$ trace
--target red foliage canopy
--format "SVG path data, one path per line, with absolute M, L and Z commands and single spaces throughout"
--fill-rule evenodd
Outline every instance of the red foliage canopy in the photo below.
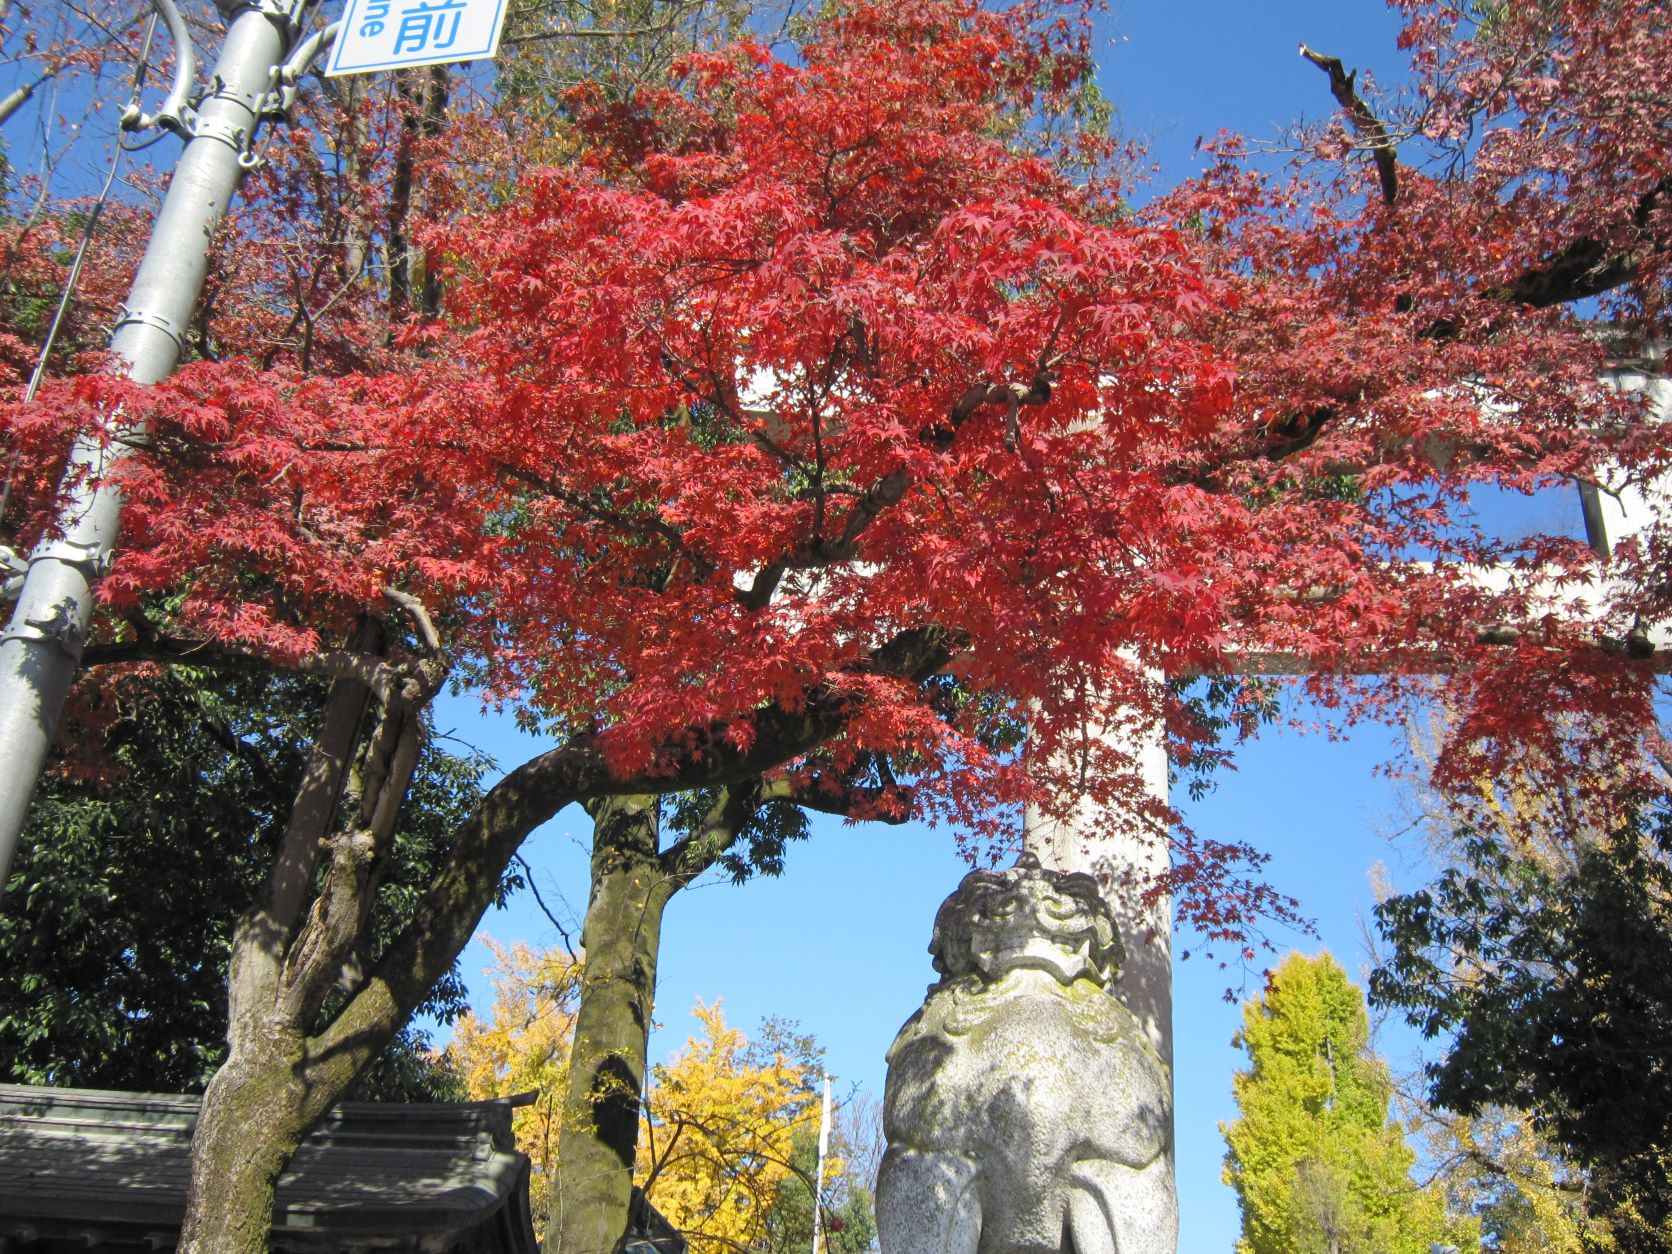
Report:
M 1626 119 L 1642 56 L 1599 70 L 1600 49 L 1653 48 L 1652 4 L 1510 6 L 1493 40 L 1433 50 L 1439 6 L 1409 3 L 1432 132 L 1444 142 L 1463 115 L 1498 119 L 1454 178 L 1402 166 L 1392 201 L 1365 175 L 1267 181 L 1232 163 L 1135 216 L 1104 182 L 1077 183 L 1030 134 L 1085 64 L 1084 26 L 1029 7 L 991 14 L 964 0 L 858 1 L 823 21 L 792 64 L 750 45 L 692 59 L 679 90 L 571 100 L 589 145 L 576 167 L 538 170 L 428 240 L 448 296 L 442 319 L 413 325 L 376 372 L 310 378 L 236 361 L 192 366 L 155 395 L 85 378 L 9 428 L 35 450 L 117 398 L 155 412 L 149 446 L 126 466 L 128 549 L 104 587 L 113 623 L 141 597 L 175 594 L 181 630 L 290 661 L 336 646 L 392 586 L 420 598 L 495 696 L 523 704 L 556 729 L 592 736 L 618 775 L 668 775 L 724 745 L 771 757 L 761 715 L 837 700 L 842 715 L 820 761 L 846 769 L 888 755 L 917 778 L 916 803 L 990 830 L 999 804 L 1075 791 L 1133 803 L 1142 790 L 1117 746 L 1083 739 L 1088 725 L 1163 716 L 1183 753 L 1199 734 L 1178 694 L 1153 678 L 1285 666 L 1314 671 L 1321 692 L 1362 670 L 1471 672 L 1480 693 L 1476 748 L 1558 734 L 1561 715 L 1603 710 L 1623 736 L 1646 711 L 1640 667 L 1595 645 L 1667 613 L 1648 547 L 1601 625 L 1550 597 L 1549 568 L 1588 579 L 1594 564 L 1584 545 L 1554 538 L 1502 543 L 1469 528 L 1457 509 L 1477 482 L 1523 489 L 1619 463 L 1648 473 L 1663 462 L 1663 440 L 1596 380 L 1605 350 L 1534 283 L 1583 239 L 1626 268 L 1642 301 L 1666 288 L 1665 124 Z M 1532 64 L 1529 39 L 1549 72 L 1486 90 L 1491 66 Z M 1520 560 L 1494 584 L 1468 567 Z M 1009 750 L 1025 717 L 1031 767 Z

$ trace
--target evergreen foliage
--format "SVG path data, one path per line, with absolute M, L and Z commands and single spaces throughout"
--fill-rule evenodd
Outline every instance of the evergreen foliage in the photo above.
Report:
M 1489 836 L 1465 833 L 1463 860 L 1425 889 L 1391 898 L 1377 908 L 1377 921 L 1392 953 L 1370 981 L 1375 1003 L 1400 1010 L 1430 1037 L 1453 1033 L 1444 1056 L 1427 1069 L 1434 1101 L 1464 1115 L 1497 1104 L 1531 1111 L 1536 1127 L 1590 1169 L 1591 1210 L 1609 1220 L 1615 1250 L 1664 1251 L 1672 1240 L 1672 960 L 1672 817 L 1663 802 L 1579 851 L 1571 868 L 1528 857 Z
M 77 735 L 102 737 L 108 765 L 95 772 L 66 767 L 43 782 L 0 909 L 0 1076 L 9 1082 L 200 1093 L 225 1054 L 226 974 L 233 927 L 267 872 L 294 798 L 323 686 L 317 681 L 262 672 L 215 672 L 179 667 L 123 680 L 77 711 Z M 377 890 L 378 945 L 411 913 L 416 883 L 479 794 L 480 763 L 431 750 L 425 756 L 396 839 L 395 870 Z M 454 1097 L 458 1085 L 426 1059 L 427 1037 L 409 1026 L 370 1070 L 355 1095 L 408 1100 Z M 466 1006 L 456 971 L 437 985 L 421 1012 L 447 1022 Z

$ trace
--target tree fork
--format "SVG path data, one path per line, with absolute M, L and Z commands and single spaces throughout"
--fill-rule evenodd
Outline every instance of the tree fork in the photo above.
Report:
M 555 1209 L 547 1234 L 547 1254 L 602 1254 L 622 1248 L 627 1231 L 662 924 L 669 901 L 737 843 L 751 819 L 767 804 L 787 801 L 837 814 L 870 813 L 876 806 L 878 790 L 833 780 L 751 777 L 718 789 L 706 813 L 678 840 L 661 850 L 658 796 L 646 794 L 600 798 L 586 804 L 595 824 L 591 890 L 582 939 L 585 955 L 553 1193 Z
M 437 665 L 402 671 L 384 682 L 371 727 L 365 727 L 368 690 L 355 680 L 338 680 L 327 701 L 321 729 L 265 899 L 244 917 L 235 935 L 229 982 L 228 1057 L 207 1088 L 192 1143 L 187 1210 L 180 1247 L 185 1254 L 256 1254 L 267 1249 L 276 1182 L 305 1136 L 342 1097 L 364 1066 L 386 1047 L 411 1009 L 393 1006 L 381 1017 L 359 1019 L 350 1048 L 308 1037 L 325 996 L 353 970 L 353 952 L 368 916 L 380 864 L 390 854 L 390 838 L 419 757 L 422 712 L 443 678 Z M 346 816 L 337 814 L 350 779 L 359 785 Z M 322 854 L 330 855 L 320 884 L 313 884 Z M 311 889 L 312 907 L 302 912 Z

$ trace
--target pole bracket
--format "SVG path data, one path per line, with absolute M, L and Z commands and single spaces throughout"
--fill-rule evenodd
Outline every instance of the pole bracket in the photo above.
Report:
M 272 0 L 253 0 L 247 7 L 255 8 L 268 17 L 286 23 L 292 27 L 299 26 L 304 16 L 303 12 L 314 0 Z
M 71 658 L 79 659 L 85 643 L 82 630 L 77 620 L 75 601 L 67 597 L 47 616 L 32 618 L 21 623 L 13 622 L 0 636 L 0 644 L 16 641 L 38 644 L 55 644 Z
M 267 17 L 284 23 L 292 29 L 298 28 L 306 18 L 306 12 L 316 0 L 213 0 L 228 25 L 241 13 L 249 11 L 258 12 Z
M 51 561 L 77 569 L 90 583 L 108 573 L 114 562 L 114 552 L 101 550 L 103 546 L 98 542 L 79 542 L 62 538 L 38 545 L 30 555 L 29 564 L 42 561 Z
M 28 566 L 27 562 L 8 546 L 0 545 L 0 575 L 4 576 L 0 581 L 0 604 L 9 604 L 16 601 L 21 593 Z
M 226 100 L 238 105 L 253 115 L 259 115 L 260 106 L 266 94 L 266 89 L 247 91 L 238 91 L 217 74 L 211 80 L 209 88 L 196 102 L 196 106 L 200 112 L 204 105 L 211 100 Z
M 144 326 L 161 332 L 173 341 L 182 354 L 186 351 L 185 329 L 166 317 L 156 313 L 124 307 L 121 317 L 112 329 L 113 334 L 124 326 L 133 325 Z
M 263 161 L 254 152 L 251 145 L 252 127 L 220 118 L 208 118 L 199 113 L 192 123 L 191 134 L 194 139 L 210 139 L 223 143 L 235 152 L 240 166 L 246 171 L 258 167 Z M 252 114 L 256 114 L 256 108 L 251 109 Z
M 315 32 L 297 45 L 283 64 L 275 68 L 271 78 L 271 87 L 262 102 L 260 116 L 264 119 L 288 121 L 298 90 L 297 84 L 321 56 L 329 52 L 339 35 L 342 23 L 338 20 Z

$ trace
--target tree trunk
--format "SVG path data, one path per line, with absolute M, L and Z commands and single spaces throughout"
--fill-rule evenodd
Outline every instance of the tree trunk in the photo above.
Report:
M 594 824 L 591 890 L 582 939 L 585 955 L 546 1240 L 546 1254 L 617 1254 L 625 1246 L 662 923 L 668 902 L 734 845 L 765 803 L 790 801 L 795 787 L 785 779 L 766 786 L 758 775 L 718 788 L 707 811 L 666 850 L 660 849 L 660 809 L 657 795 L 606 797 L 586 803 Z
M 441 680 L 437 672 L 398 675 L 376 687 L 404 694 L 400 700 L 373 697 L 373 688 L 354 679 L 334 683 L 282 845 L 261 900 L 242 917 L 235 934 L 228 976 L 228 1056 L 208 1087 L 192 1140 L 190 1182 L 179 1250 L 183 1254 L 265 1254 L 272 1218 L 275 1185 L 303 1138 L 340 1099 L 363 1066 L 382 1051 L 416 1002 L 395 1005 L 387 994 L 354 1001 L 355 1014 L 334 1016 L 323 1039 L 309 1036 L 331 991 L 354 978 L 356 949 L 372 907 L 376 876 L 392 850 L 395 824 L 421 749 L 423 712 Z M 375 709 L 368 732 L 363 721 Z
M 357 216 L 363 175 L 363 156 L 367 143 L 367 122 L 361 106 L 365 80 L 361 75 L 349 75 L 334 79 L 324 79 L 327 93 L 333 98 L 344 119 L 344 134 L 338 146 L 338 153 L 353 204 L 340 204 L 336 207 L 343 247 L 342 258 L 338 276 L 343 283 L 353 282 L 361 277 L 370 253 L 366 224 Z
M 546 1248 L 549 1254 L 612 1254 L 622 1248 L 626 1234 L 661 927 L 665 907 L 685 878 L 667 874 L 659 857 L 659 800 L 652 795 L 604 798 L 588 806 L 595 823 L 591 894 L 583 928 L 585 964 L 575 1029 Z
M 317 1103 L 309 1101 L 299 1072 L 303 1046 L 299 1035 L 269 1028 L 232 1033 L 239 1046 L 215 1075 L 206 1092 L 191 1145 L 191 1180 L 178 1250 L 192 1254 L 266 1254 L 276 1182 L 309 1127 Z
M 411 239 L 412 218 L 422 209 L 423 197 L 418 182 L 424 145 L 438 135 L 444 127 L 451 80 L 444 66 L 396 72 L 396 86 L 403 104 L 402 130 L 392 178 L 388 230 L 389 308 L 396 321 L 416 307 L 432 317 L 439 307 L 439 289 L 428 269 L 422 249 Z

